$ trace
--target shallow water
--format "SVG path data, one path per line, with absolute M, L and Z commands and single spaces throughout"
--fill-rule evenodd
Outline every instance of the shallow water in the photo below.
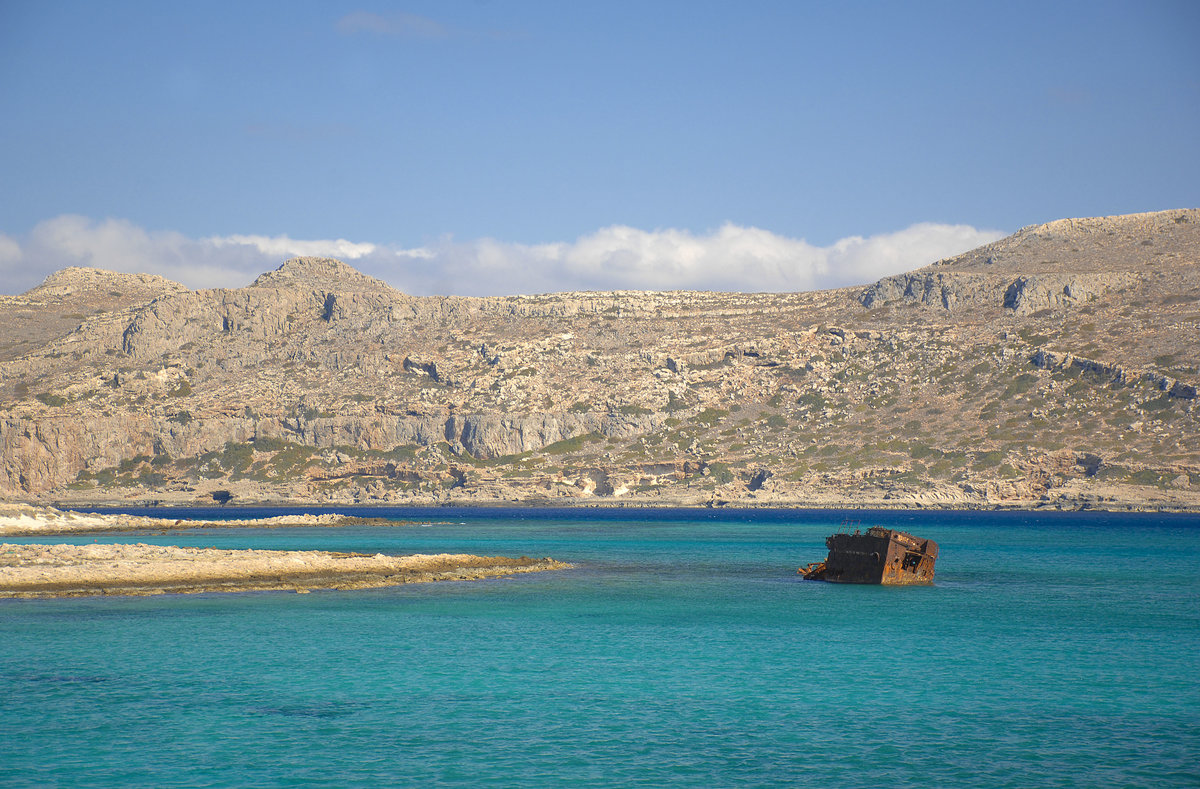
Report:
M 573 570 L 492 580 L 353 591 L 0 601 L 0 784 L 7 786 L 371 786 L 385 785 L 598 786 L 1193 786 L 1200 785 L 1200 517 L 1155 515 L 762 511 L 357 509 L 353 513 L 424 521 L 421 525 L 127 534 L 73 539 L 208 546 L 550 556 L 578 564 Z M 847 517 L 915 532 L 941 544 L 936 586 L 929 588 L 860 587 L 798 582 L 795 567 L 824 557 L 823 539 Z M 243 517 L 282 511 L 212 510 L 203 516 Z

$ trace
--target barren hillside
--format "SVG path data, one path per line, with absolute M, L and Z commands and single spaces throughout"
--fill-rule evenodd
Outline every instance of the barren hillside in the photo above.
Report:
M 214 493 L 240 501 L 372 502 L 623 501 L 651 504 L 778 504 L 912 506 L 1200 507 L 1200 428 L 1195 397 L 1200 365 L 1200 210 L 1177 210 L 1120 217 L 1064 220 L 1030 228 L 961 256 L 860 288 L 793 294 L 662 292 L 575 293 L 484 299 L 407 296 L 332 259 L 294 258 L 243 289 L 192 291 L 158 277 L 67 269 L 25 294 L 0 301 L 0 496 L 62 502 L 212 502 Z

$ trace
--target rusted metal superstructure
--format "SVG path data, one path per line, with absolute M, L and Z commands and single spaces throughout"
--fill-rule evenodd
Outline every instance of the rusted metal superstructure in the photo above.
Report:
M 898 585 L 927 585 L 933 582 L 938 546 L 934 541 L 920 538 L 904 532 L 878 527 L 870 527 L 864 534 L 857 529 L 852 533 L 836 533 L 825 539 L 829 552 L 825 561 L 810 564 L 797 571 L 806 580 L 820 580 L 839 583 Z

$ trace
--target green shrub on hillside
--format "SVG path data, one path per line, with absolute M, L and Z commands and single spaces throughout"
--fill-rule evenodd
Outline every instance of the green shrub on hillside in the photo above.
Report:
M 602 436 L 594 432 L 576 436 L 558 441 L 543 447 L 541 451 L 546 454 L 564 454 L 581 450 L 586 444 L 602 440 Z
M 713 462 L 708 465 L 708 470 L 712 479 L 721 484 L 727 484 L 733 481 L 734 475 L 728 464 L 720 462 Z

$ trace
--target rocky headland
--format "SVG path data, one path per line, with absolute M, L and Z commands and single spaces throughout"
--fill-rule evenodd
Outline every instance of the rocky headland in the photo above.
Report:
M 1189 209 L 1116 217 L 1062 220 L 1028 228 L 985 247 L 862 287 L 792 294 L 669 292 L 570 293 L 500 298 L 412 297 L 332 259 L 294 258 L 244 288 L 193 291 L 157 277 L 68 268 L 20 296 L 0 297 L 0 497 L 8 501 L 75 504 L 352 503 L 490 504 L 507 503 L 876 507 L 1023 507 L 1200 510 L 1200 427 L 1196 405 L 1200 358 L 1200 211 Z

